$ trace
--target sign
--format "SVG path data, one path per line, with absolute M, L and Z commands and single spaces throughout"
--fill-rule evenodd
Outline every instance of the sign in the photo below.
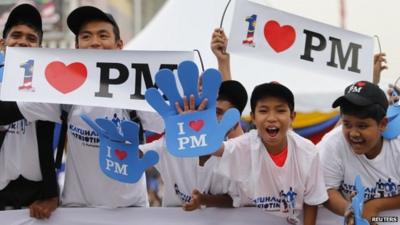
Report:
M 373 58 L 373 38 L 294 15 L 245 0 L 237 0 L 235 8 L 228 46 L 228 51 L 230 52 L 252 57 L 259 60 L 270 61 L 283 64 L 289 66 L 296 66 L 324 74 L 329 74 L 353 80 L 372 80 Z M 260 82 L 266 82 L 264 77 Z M 297 74 L 293 74 L 294 79 Z
M 211 154 L 218 150 L 222 145 L 226 134 L 235 124 L 239 122 L 240 115 L 237 109 L 232 108 L 225 112 L 221 121 L 217 121 L 216 108 L 216 101 L 219 88 L 221 81 L 221 74 L 216 69 L 209 69 L 204 72 L 202 76 L 202 92 L 199 94 L 198 85 L 198 76 L 199 72 L 195 63 L 191 61 L 185 61 L 178 65 L 178 77 L 183 90 L 183 94 L 188 97 L 194 95 L 196 110 L 204 99 L 208 99 L 206 109 L 204 110 L 179 114 L 174 103 L 178 103 L 183 110 L 183 100 L 176 83 L 174 74 L 169 70 L 160 70 L 156 75 L 156 83 L 161 92 L 155 88 L 151 88 L 146 91 L 145 97 L 147 101 L 161 116 L 164 120 L 165 126 L 166 145 L 169 152 L 173 155 L 179 157 L 193 157 Z M 163 93 L 166 97 L 166 101 L 162 95 Z
M 116 124 L 109 120 L 104 118 L 99 118 L 94 121 L 90 119 L 87 115 L 81 115 L 81 117 L 99 136 L 100 141 L 99 164 L 101 169 L 104 174 L 113 179 L 126 183 L 136 183 L 142 176 L 145 170 L 156 164 L 159 160 L 158 154 L 154 151 L 149 151 L 144 154 L 142 158 L 139 158 L 138 146 L 139 142 L 139 125 L 131 121 L 122 121 L 119 128 Z
M 109 50 L 79 49 L 72 50 L 68 49 L 15 48 L 7 48 L 1 96 L 1 100 L 12 101 L 45 102 L 83 105 L 144 110 L 152 110 L 144 100 L 144 94 L 146 89 L 153 86 L 154 75 L 160 69 L 176 70 L 177 66 L 181 61 L 193 58 L 193 52 L 141 51 Z

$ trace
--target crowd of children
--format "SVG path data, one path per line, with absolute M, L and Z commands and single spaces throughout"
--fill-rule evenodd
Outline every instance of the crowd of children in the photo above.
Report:
M 295 133 L 290 126 L 296 117 L 294 95 L 283 83 L 269 82 L 257 85 L 253 90 L 250 97 L 251 119 L 256 129 L 244 133 L 239 122 L 231 129 L 221 147 L 212 155 L 189 158 L 175 157 L 167 151 L 164 138 L 138 146 L 141 151 L 155 150 L 161 159 L 155 166 L 164 184 L 162 203 L 163 207 L 180 206 L 189 211 L 204 207 L 231 207 L 254 206 L 281 217 L 285 217 L 290 224 L 316 224 L 318 207 L 322 205 L 338 215 L 345 216 L 351 223 L 353 216 L 349 208 L 354 191 L 354 179 L 359 174 L 365 187 L 365 199 L 363 217 L 369 220 L 383 211 L 400 208 L 400 168 L 397 164 L 400 159 L 400 138 L 388 140 L 381 137 L 388 123 L 386 115 L 389 104 L 399 99 L 388 97 L 375 83 L 379 82 L 379 74 L 384 68 L 385 56 L 381 54 L 375 57 L 374 82 L 358 81 L 347 87 L 343 95 L 333 102 L 332 108 L 340 107 L 341 124 L 325 135 L 321 142 L 316 145 Z M 56 104 L 12 102 L 0 102 L 0 123 L 10 128 L 1 131 L 4 135 L 0 152 L 0 210 L 24 207 L 29 207 L 31 216 L 40 219 L 49 217 L 58 206 L 101 207 L 111 208 L 136 206 L 149 207 L 145 175 L 135 184 L 125 184 L 111 179 L 102 174 L 97 157 L 98 142 L 87 143 L 74 134 L 75 129 L 92 130 L 79 117 L 83 113 L 94 119 L 98 117 L 117 118 L 132 118 L 128 110 L 82 106 L 70 106 L 67 110 L 68 131 L 66 176 L 64 188 L 61 194 L 57 188 L 52 150 L 45 144 L 53 141 L 41 135 L 53 131 L 54 122 L 59 122 L 62 108 Z M 119 28 L 112 15 L 90 6 L 76 8 L 68 15 L 67 24 L 76 37 L 76 49 L 122 49 L 123 43 L 119 34 Z M 211 48 L 217 59 L 223 79 L 218 95 L 216 113 L 219 120 L 229 108 L 236 108 L 242 113 L 247 103 L 247 91 L 238 81 L 231 80 L 229 56 L 226 50 L 228 40 L 223 30 L 215 29 L 211 39 Z M 13 9 L 5 26 L 0 46 L 40 47 L 43 32 L 40 15 L 32 5 L 22 4 Z M 153 125 L 160 119 L 153 114 L 138 111 L 134 114 L 139 117 L 145 129 L 161 133 L 162 129 Z M 191 106 L 188 110 L 203 110 Z M 96 133 L 88 132 L 96 138 Z M 393 86 L 388 92 L 393 93 Z

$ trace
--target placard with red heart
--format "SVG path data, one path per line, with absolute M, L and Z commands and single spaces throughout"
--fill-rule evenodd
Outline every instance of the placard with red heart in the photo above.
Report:
M 86 81 L 87 75 L 87 70 L 84 64 L 77 62 L 72 63 L 66 66 L 63 62 L 57 61 L 53 61 L 46 66 L 45 73 L 46 79 L 50 85 L 60 92 L 64 94 L 71 92 L 79 88 Z

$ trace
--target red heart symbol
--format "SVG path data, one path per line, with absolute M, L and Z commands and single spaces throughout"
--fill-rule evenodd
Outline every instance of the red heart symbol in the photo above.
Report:
M 296 36 L 295 30 L 292 26 L 288 25 L 283 26 L 281 27 L 277 21 L 271 20 L 265 24 L 264 29 L 264 35 L 269 45 L 278 53 L 283 51 L 291 47 L 295 40 Z
M 122 150 L 116 149 L 115 152 L 115 154 L 120 161 L 121 159 L 121 161 L 125 159 L 127 156 L 128 155 L 127 152 Z
M 45 75 L 47 80 L 50 84 L 52 86 L 56 89 L 64 94 L 71 92 L 80 87 L 85 81 L 87 77 L 87 70 L 84 64 L 78 62 L 72 63 L 67 66 L 62 62 L 58 61 L 55 61 L 48 64 L 45 70 Z
M 193 130 L 197 131 L 201 130 L 204 125 L 204 120 L 198 120 L 196 121 L 191 121 L 190 120 L 189 125 Z

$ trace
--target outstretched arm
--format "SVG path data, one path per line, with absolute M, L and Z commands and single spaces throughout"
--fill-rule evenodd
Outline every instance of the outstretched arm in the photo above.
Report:
M 226 52 L 228 40 L 223 30 L 223 29 L 218 28 L 216 29 L 215 29 L 212 35 L 211 44 L 211 49 L 215 56 L 216 56 L 218 63 L 218 68 L 222 75 L 222 80 L 231 80 L 230 63 L 230 57 L 229 53 Z
M 200 208 L 201 205 L 204 205 L 208 207 L 233 207 L 233 201 L 231 197 L 227 194 L 221 194 L 217 195 L 205 194 L 200 193 L 196 188 L 192 193 L 192 198 L 190 202 L 188 203 L 183 204 L 182 208 L 186 211 L 192 211 L 196 209 Z
M 305 203 L 303 204 L 304 218 L 304 225 L 315 225 L 316 223 L 318 208 L 318 206 L 310 205 L 309 205 Z
M 381 76 L 381 72 L 389 67 L 386 66 L 386 54 L 384 53 L 374 54 L 374 59 L 373 76 L 373 83 L 375 84 L 379 84 Z
M 329 189 L 328 192 L 329 199 L 324 204 L 324 206 L 334 213 L 343 217 L 350 203 L 350 201 L 346 200 L 341 193 L 337 190 L 333 188 Z

